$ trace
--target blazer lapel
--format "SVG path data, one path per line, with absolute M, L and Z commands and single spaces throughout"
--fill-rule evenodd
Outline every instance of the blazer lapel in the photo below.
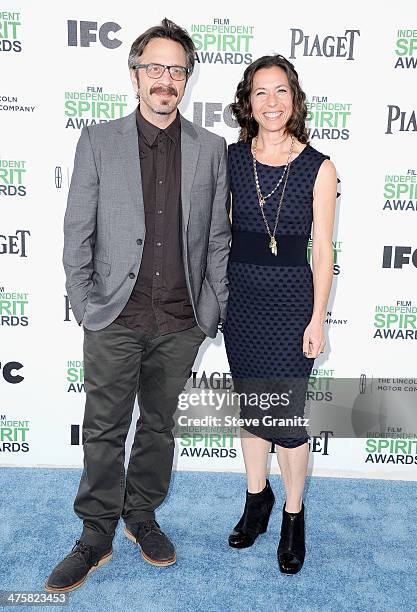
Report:
M 138 218 L 139 222 L 145 225 L 145 218 L 142 186 L 140 166 L 138 136 L 136 118 L 136 108 L 135 111 L 126 117 L 120 123 L 118 128 L 120 136 L 118 140 L 119 157 L 133 201 L 138 205 Z
M 183 232 L 186 233 L 190 211 L 191 199 L 191 190 L 197 166 L 200 146 L 198 135 L 192 123 L 181 116 L 181 193 L 182 215 Z

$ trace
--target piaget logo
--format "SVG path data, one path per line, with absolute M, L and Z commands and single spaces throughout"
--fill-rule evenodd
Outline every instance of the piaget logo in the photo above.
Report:
M 4 287 L 0 286 L 0 325 L 14 327 L 19 325 L 23 327 L 28 325 L 29 321 L 28 314 L 29 294 L 25 292 L 10 291 L 6 291 Z
M 383 205 L 383 210 L 396 211 L 412 211 L 417 212 L 417 172 L 413 169 L 408 169 L 406 174 L 391 174 L 385 176 L 384 193 L 383 197 L 385 201 Z
M 127 94 L 112 93 L 104 92 L 102 87 L 94 87 L 88 86 L 85 91 L 69 91 L 65 92 L 65 106 L 66 128 L 78 129 L 90 125 L 94 125 L 98 123 L 105 123 L 111 120 L 120 118 L 125 116 L 128 104 L 127 100 L 128 98 Z
M 69 385 L 67 389 L 67 393 L 80 393 L 84 392 L 84 366 L 83 361 L 76 360 L 74 361 L 68 361 L 67 363 L 66 380 Z
M 334 436 L 333 431 L 327 430 L 322 430 L 320 435 L 314 436 L 310 436 L 308 441 L 310 453 L 318 453 L 328 457 L 329 453 L 329 440 Z M 277 446 L 272 442 L 271 447 L 269 452 L 273 454 L 276 452 Z
M 342 241 L 332 241 L 333 249 L 333 275 L 339 275 L 341 270 L 340 267 L 339 255 L 342 253 Z M 311 265 L 312 257 L 312 239 L 310 238 L 308 242 L 307 251 L 307 260 Z
M 20 38 L 21 17 L 19 12 L 0 11 L 0 52 L 21 52 L 22 48 L 22 44 Z
M 400 106 L 389 104 L 387 107 L 388 111 L 386 131 L 385 134 L 392 134 L 398 132 L 417 132 L 417 110 L 402 110 Z
M 17 229 L 14 234 L 4 234 L 0 233 L 0 255 L 18 255 L 19 257 L 28 258 L 27 247 L 27 237 L 31 235 L 30 230 Z
M 313 56 L 329 58 L 343 58 L 347 60 L 354 60 L 354 45 L 356 38 L 360 36 L 360 30 L 345 30 L 344 34 L 331 34 L 323 36 L 318 34 L 307 33 L 300 29 L 296 28 L 291 28 L 291 50 L 289 58 L 294 59 L 300 56 L 310 57 Z
M 417 29 L 402 29 L 397 31 L 397 37 L 395 51 L 397 58 L 394 68 L 407 69 L 415 69 L 417 66 Z
M 191 36 L 196 48 L 195 58 L 196 62 L 214 64 L 250 64 L 252 61 L 251 49 L 254 36 L 254 26 L 248 25 L 235 24 L 226 18 L 214 18 L 212 24 L 192 24 L 190 31 Z
M 367 438 L 365 444 L 365 451 L 367 455 L 364 463 L 385 464 L 393 463 L 391 464 L 413 465 L 417 463 L 417 440 L 414 435 L 400 436 L 406 439 L 379 437 L 381 438 Z
M 374 321 L 374 332 L 373 337 L 385 340 L 417 340 L 417 308 L 409 299 L 408 301 L 398 300 L 395 305 L 379 305 L 375 306 Z
M 307 108 L 307 118 L 306 118 L 309 135 L 311 139 L 318 139 L 347 140 L 350 136 L 349 124 L 352 113 L 352 104 L 333 101 L 329 101 L 327 97 L 313 96 L 311 100 L 306 102 Z
M 6 415 L 0 415 L 0 453 L 8 453 L 29 452 L 29 444 L 28 437 L 30 428 L 29 425 L 29 421 L 25 420 L 8 420 Z
M 26 161 L 20 160 L 10 160 L 0 159 L 0 196 L 26 196 L 27 190 L 25 184 L 25 177 L 27 170 L 26 165 Z

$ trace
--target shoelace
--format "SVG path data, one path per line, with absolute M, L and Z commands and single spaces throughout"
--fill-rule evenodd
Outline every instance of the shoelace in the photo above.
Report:
M 143 532 L 143 535 L 148 535 L 148 533 L 152 532 L 156 532 L 156 533 L 160 532 L 160 527 L 158 523 L 153 519 L 149 519 L 149 520 L 141 522 L 138 527 L 137 532 L 138 536 L 139 532 Z
M 75 555 L 81 556 L 86 565 L 97 565 L 98 561 L 94 563 L 92 561 L 92 554 L 93 550 L 91 546 L 79 540 L 76 540 L 76 543 L 72 549 L 71 554 L 73 556 L 77 556 Z

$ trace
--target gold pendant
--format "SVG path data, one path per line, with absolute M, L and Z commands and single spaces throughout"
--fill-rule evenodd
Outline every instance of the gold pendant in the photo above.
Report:
M 273 255 L 277 256 L 277 244 L 276 240 L 274 236 L 272 236 L 270 240 L 269 247 L 270 248 Z

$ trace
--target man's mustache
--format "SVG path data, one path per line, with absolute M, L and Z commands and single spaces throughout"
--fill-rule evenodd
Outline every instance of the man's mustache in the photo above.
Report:
M 178 93 L 176 89 L 172 86 L 168 86 L 156 85 L 151 88 L 150 92 L 151 94 L 158 93 L 164 94 L 168 93 L 173 95 L 177 97 Z

